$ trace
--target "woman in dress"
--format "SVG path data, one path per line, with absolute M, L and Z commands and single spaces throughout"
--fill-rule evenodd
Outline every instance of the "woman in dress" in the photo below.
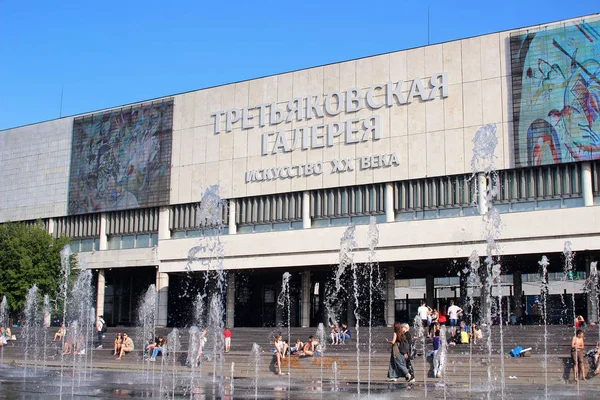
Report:
M 412 376 L 409 372 L 406 362 L 409 354 L 410 345 L 405 335 L 404 327 L 398 322 L 394 322 L 394 332 L 391 340 L 385 339 L 385 340 L 392 345 L 387 379 L 395 382 L 401 376 L 405 377 L 407 381 L 412 380 Z

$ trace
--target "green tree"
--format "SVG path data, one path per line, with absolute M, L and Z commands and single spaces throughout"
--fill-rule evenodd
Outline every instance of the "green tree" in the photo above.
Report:
M 5 295 L 8 301 L 9 311 L 13 317 L 23 308 L 27 291 L 32 285 L 37 284 L 41 294 L 48 294 L 52 300 L 60 290 L 61 263 L 60 252 L 70 239 L 63 237 L 57 239 L 47 233 L 42 224 L 27 225 L 23 223 L 10 223 L 0 224 L 0 296 Z

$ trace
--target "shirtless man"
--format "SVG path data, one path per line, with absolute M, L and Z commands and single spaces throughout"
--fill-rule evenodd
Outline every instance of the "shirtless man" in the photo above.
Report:
M 584 334 L 582 330 L 578 329 L 575 336 L 572 338 L 571 353 L 574 363 L 574 369 L 573 367 L 575 382 L 580 378 L 586 381 L 585 366 L 583 354 L 584 344 Z M 580 369 L 580 375 L 578 373 Z

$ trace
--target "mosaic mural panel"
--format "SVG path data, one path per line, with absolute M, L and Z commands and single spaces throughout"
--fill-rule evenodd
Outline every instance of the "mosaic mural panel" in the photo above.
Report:
M 69 193 L 69 214 L 78 214 L 103 211 L 109 211 L 165 205 L 169 203 L 173 108 L 173 100 L 170 99 L 83 117 L 74 120 Z
M 546 28 L 533 32 L 511 36 L 511 56 L 515 145 L 515 160 L 518 167 L 600 159 L 600 19 L 566 23 L 558 27 Z

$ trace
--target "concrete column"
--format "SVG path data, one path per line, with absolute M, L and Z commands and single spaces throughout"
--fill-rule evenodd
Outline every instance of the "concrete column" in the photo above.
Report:
M 430 307 L 435 308 L 435 295 L 434 276 L 432 275 L 427 275 L 426 278 L 426 297 L 427 305 Z
M 161 207 L 159 211 L 159 216 L 158 239 L 161 240 L 171 239 L 171 234 L 169 225 L 170 215 L 170 211 L 169 207 Z
M 54 234 L 55 229 L 54 222 L 53 218 L 49 218 L 47 221 L 47 232 L 48 234 L 53 236 Z
M 584 201 L 585 206 L 593 206 L 594 204 L 593 194 L 592 175 L 591 162 L 582 162 L 582 175 L 581 180 L 582 193 Z
M 395 318 L 395 266 L 388 266 L 386 272 L 386 285 L 387 293 L 386 300 L 386 323 L 388 327 L 394 326 Z
M 233 328 L 235 319 L 235 287 L 236 279 L 234 270 L 228 270 L 227 275 L 226 312 L 226 323 L 229 328 Z
M 478 207 L 480 215 L 485 215 L 487 212 L 487 181 L 485 173 L 481 172 L 478 175 L 478 181 L 477 179 L 478 187 Z
M 386 218 L 386 222 L 394 222 L 395 220 L 394 202 L 393 183 L 385 183 L 385 188 L 384 207 Z
M 157 319 L 156 324 L 160 327 L 164 327 L 167 325 L 168 307 L 168 299 L 169 277 L 168 273 L 161 273 L 157 268 L 156 279 L 156 285 L 158 297 L 158 302 Z
M 229 202 L 229 213 L 228 230 L 230 235 L 233 235 L 237 233 L 236 219 L 237 207 L 236 208 L 237 203 L 235 199 L 230 199 Z
M 308 191 L 304 191 L 303 193 L 302 208 L 302 213 L 303 229 L 307 229 L 311 228 L 310 205 L 310 192 Z
M 514 304 L 514 313 L 516 318 L 518 319 L 523 316 L 523 299 L 522 295 L 523 291 L 522 282 L 522 273 L 519 271 L 513 271 L 513 282 Z
M 107 214 L 105 213 L 101 213 L 100 218 L 100 222 L 99 243 L 99 250 L 107 250 L 108 247 L 107 242 L 108 237 L 107 234 Z
M 96 310 L 96 315 L 104 315 L 105 287 L 105 273 L 104 269 L 98 269 L 97 285 L 97 289 Z
M 310 275 L 310 271 L 306 270 L 302 271 L 301 280 L 301 327 L 310 327 L 310 292 L 311 284 Z

